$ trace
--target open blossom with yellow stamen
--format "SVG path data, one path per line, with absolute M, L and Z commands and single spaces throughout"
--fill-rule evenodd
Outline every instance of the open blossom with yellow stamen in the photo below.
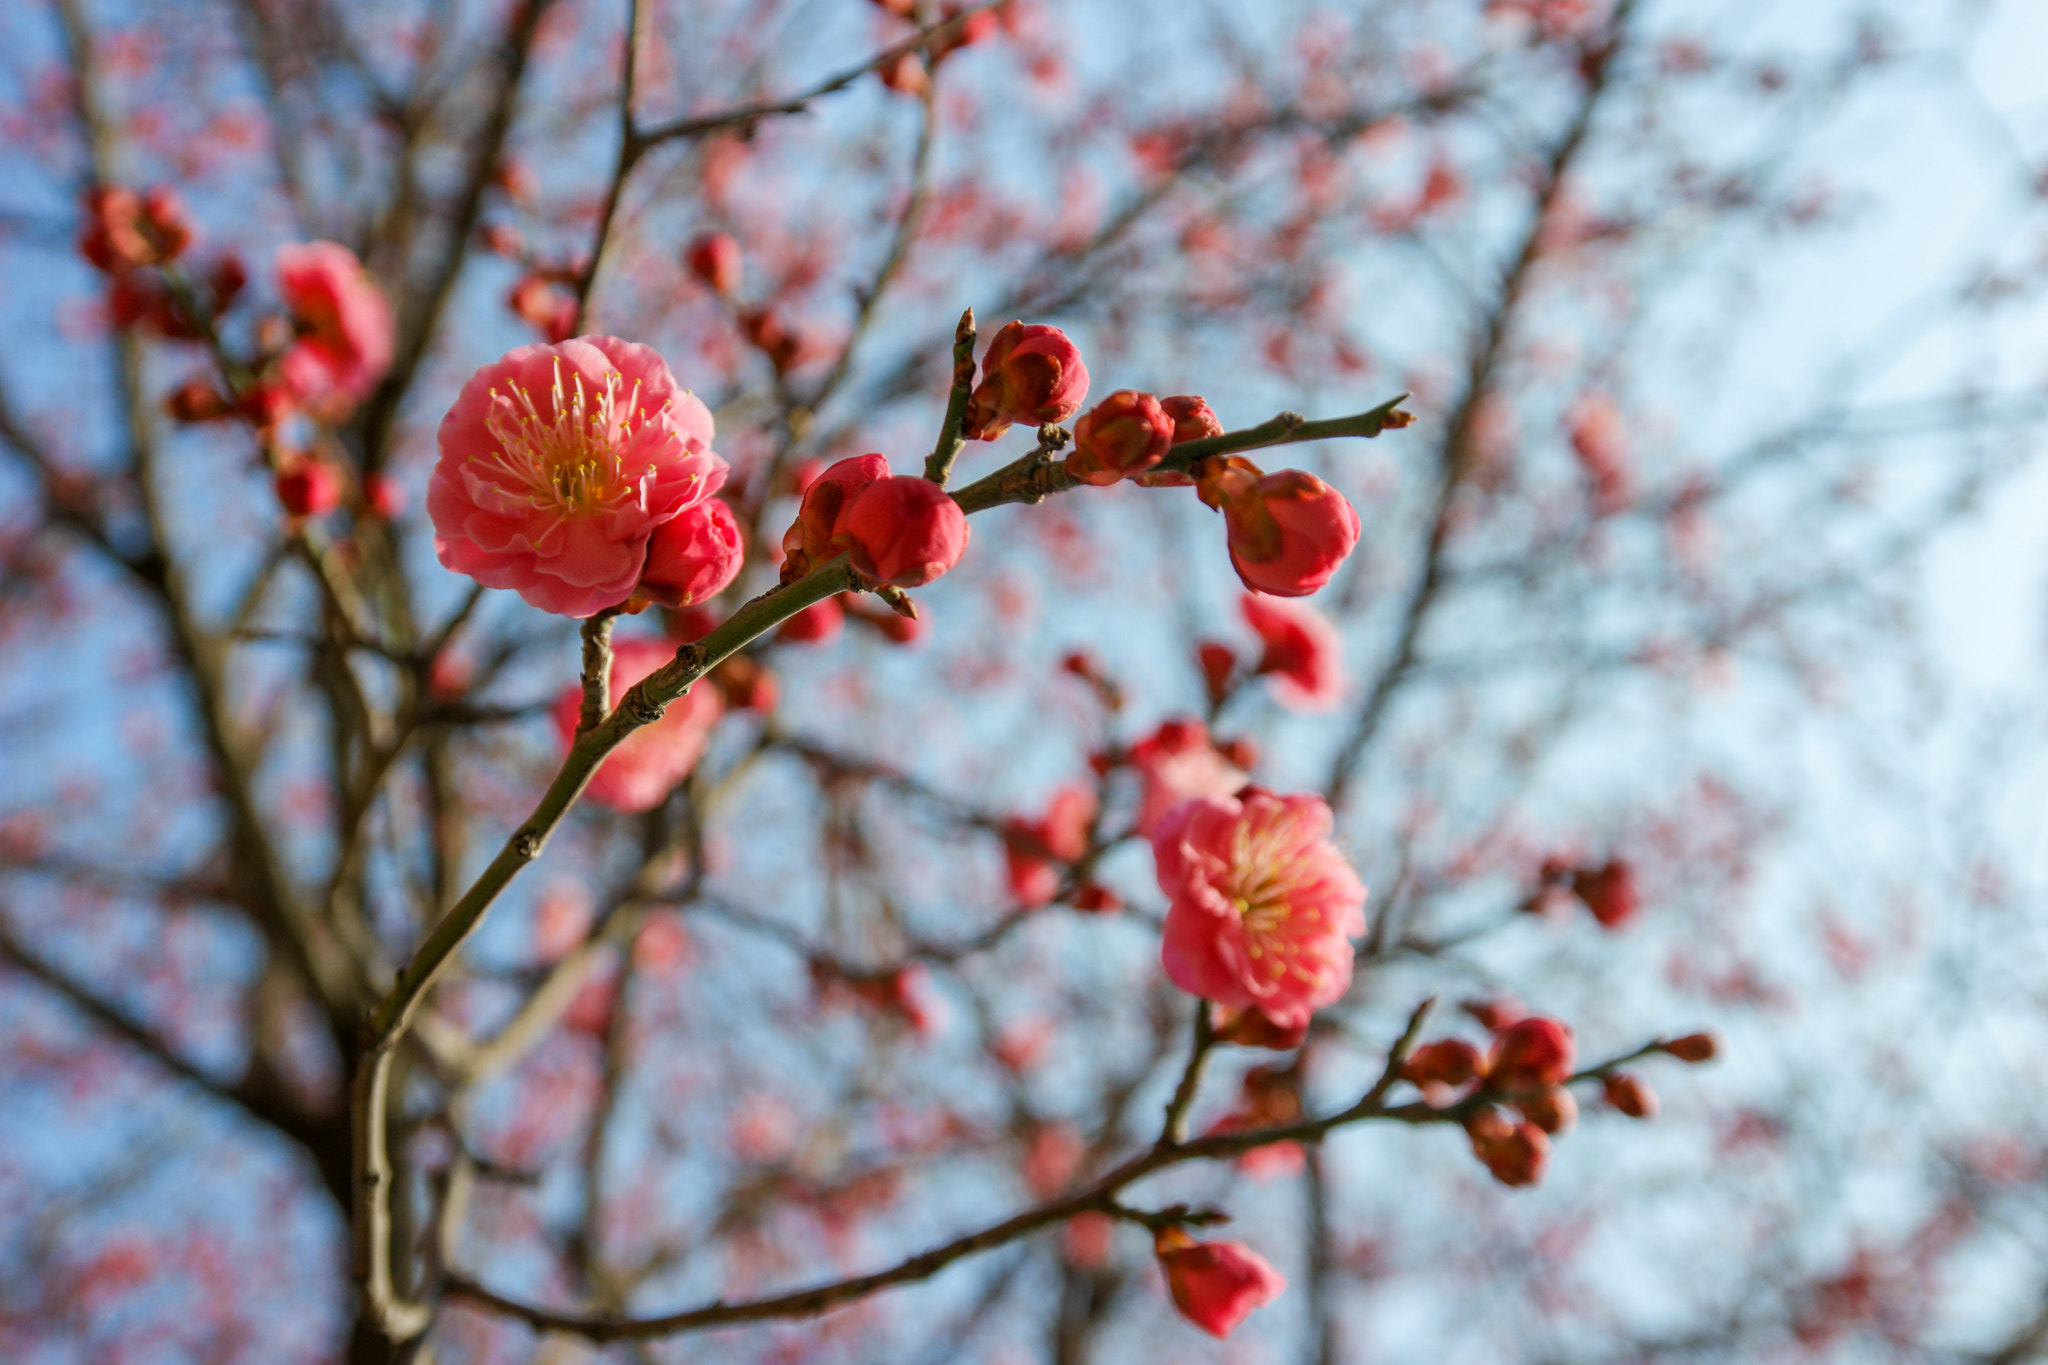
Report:
M 1350 983 L 1353 957 L 1352 938 L 1364 934 L 1366 889 L 1329 838 L 1333 821 L 1326 803 L 1311 794 L 1282 796 L 1249 787 L 1236 797 L 1205 797 L 1180 802 L 1161 819 L 1152 834 L 1158 880 L 1171 905 L 1165 922 L 1162 962 L 1169 979 L 1192 994 L 1234 1008 L 1255 1008 L 1282 1028 L 1304 1025 L 1315 1010 L 1338 1000 Z
M 700 399 L 678 387 L 662 358 L 651 348 L 605 336 L 591 336 L 519 348 L 480 370 L 465 385 L 439 429 L 440 455 L 426 499 L 441 563 L 490 587 L 510 588 L 535 607 L 580 619 L 627 601 L 642 577 L 650 537 L 662 526 L 715 494 L 729 466 L 711 450 L 712 416 Z

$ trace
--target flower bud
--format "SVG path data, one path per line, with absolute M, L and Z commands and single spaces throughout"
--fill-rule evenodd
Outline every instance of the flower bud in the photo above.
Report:
M 157 243 L 159 259 L 166 261 L 175 259 L 191 244 L 194 232 L 181 200 L 173 189 L 167 186 L 158 186 L 149 190 L 143 198 L 141 208 L 143 219 Z
M 816 603 L 785 620 L 778 631 L 778 640 L 796 643 L 826 643 L 836 638 L 843 630 L 844 610 L 835 596 Z
M 723 692 L 728 709 L 751 711 L 763 716 L 772 713 L 779 699 L 779 679 L 773 671 L 749 655 L 741 653 L 729 656 L 718 664 L 710 674 L 711 681 Z
M 1194 395 L 1175 395 L 1160 400 L 1161 407 L 1174 424 L 1172 444 L 1224 434 L 1224 428 L 1204 398 Z
M 391 477 L 380 472 L 372 472 L 363 477 L 363 492 L 366 505 L 373 514 L 386 521 L 394 520 L 405 508 L 407 501 L 406 491 L 403 485 Z
M 1616 857 L 1598 868 L 1581 869 L 1573 874 L 1572 890 L 1586 905 L 1598 923 L 1608 930 L 1619 930 L 1635 917 L 1640 908 L 1640 899 L 1631 864 Z
M 1087 882 L 1079 887 L 1071 899 L 1072 908 L 1083 912 L 1105 914 L 1121 910 L 1124 905 L 1122 898 L 1115 892 L 1095 882 Z
M 900 94 L 922 96 L 930 90 L 930 76 L 924 61 L 918 52 L 904 52 L 882 65 L 878 71 L 879 78 L 885 87 Z
M 1619 1112 L 1633 1119 L 1648 1120 L 1656 1117 L 1660 1106 L 1655 1092 L 1632 1073 L 1616 1072 L 1603 1079 L 1603 1097 L 1607 1104 Z
M 969 540 L 969 529 L 963 510 L 940 485 L 916 476 L 890 476 L 876 479 L 860 490 L 848 503 L 837 527 L 846 536 L 853 565 L 863 576 L 899 587 L 918 587 L 933 581 L 957 564 Z
M 297 457 L 274 475 L 274 487 L 280 502 L 292 517 L 301 519 L 322 516 L 339 505 L 342 491 L 342 477 L 332 465 L 316 456 Z
M 1444 1038 L 1422 1044 L 1413 1050 L 1402 1069 L 1402 1077 L 1428 1092 L 1435 1086 L 1450 1090 L 1465 1086 L 1478 1077 L 1483 1060 L 1476 1046 L 1462 1039 Z
M 1011 321 L 996 332 L 983 356 L 980 382 L 971 394 L 964 427 L 966 437 L 993 441 L 1002 436 L 1014 421 L 1038 425 L 1065 421 L 1080 409 L 1088 388 L 1088 373 L 1076 345 L 1057 327 Z
M 144 229 L 142 200 L 133 190 L 120 186 L 103 186 L 88 190 L 85 196 L 86 223 L 77 244 L 82 255 L 96 268 L 113 276 L 158 260 L 157 250 Z
M 693 243 L 686 255 L 686 264 L 691 274 L 718 293 L 729 298 L 737 295 L 743 275 L 743 254 L 737 242 L 730 234 L 716 233 L 702 236 Z
M 1578 1107 L 1575 1097 L 1566 1089 L 1558 1087 L 1519 1099 L 1515 1106 L 1531 1124 L 1550 1136 L 1559 1136 L 1569 1132 L 1577 1121 Z
M 192 339 L 196 332 L 160 278 L 125 272 L 113 276 L 108 293 L 108 315 L 117 327 L 138 327 L 147 332 L 173 339 Z
M 1083 483 L 1104 487 L 1145 471 L 1162 459 L 1172 443 L 1174 424 L 1152 395 L 1132 390 L 1117 390 L 1075 423 L 1075 449 L 1065 458 L 1066 473 Z
M 1547 1134 L 1529 1122 L 1513 1123 L 1497 1110 L 1487 1109 L 1468 1120 L 1466 1126 L 1474 1154 L 1499 1182 L 1511 1188 L 1538 1184 L 1547 1168 L 1550 1146 Z
M 1324 586 L 1355 545 L 1361 529 L 1356 512 L 1342 495 L 1314 475 L 1291 469 L 1265 475 L 1247 459 L 1233 458 L 1206 461 L 1198 479 L 1203 500 L 1224 513 L 1232 563 L 1247 588 L 1277 596 L 1304 596 Z
M 530 272 L 517 282 L 507 297 L 507 303 L 512 312 L 537 329 L 550 345 L 564 341 L 576 333 L 579 316 L 577 300 L 569 290 L 551 282 L 538 273 Z
M 744 538 L 736 516 L 724 500 L 712 496 L 656 527 L 648 539 L 644 569 L 635 593 L 670 607 L 686 607 L 705 602 L 729 585 L 741 569 L 744 557 Z
M 1275 1022 L 1255 1007 L 1239 1009 L 1223 1006 L 1212 1006 L 1212 1023 L 1215 1036 L 1218 1041 L 1244 1047 L 1254 1047 L 1277 1051 L 1289 1051 L 1301 1046 L 1306 1037 L 1308 1024 L 1305 1019 L 1298 1024 L 1284 1025 Z
M 174 390 L 165 401 L 165 411 L 178 421 L 189 423 L 202 423 L 218 420 L 231 414 L 235 410 L 232 403 L 209 379 L 193 378 Z
M 771 310 L 759 309 L 742 314 L 738 320 L 743 333 L 751 344 L 763 353 L 777 372 L 782 373 L 794 368 L 806 356 L 805 338 Z
M 1304 711 L 1327 711 L 1339 703 L 1346 685 L 1341 636 L 1328 620 L 1307 603 L 1275 601 L 1253 592 L 1243 595 L 1240 605 L 1245 620 L 1260 637 L 1264 648 L 1254 671 L 1257 675 L 1273 677 L 1276 696 L 1287 708 Z
M 781 582 L 789 583 L 851 548 L 841 521 L 854 497 L 877 479 L 891 476 L 886 458 L 876 452 L 837 461 L 811 479 L 805 488 L 797 519 L 783 536 L 784 561 Z
M 1174 424 L 1172 444 L 1224 434 L 1224 429 L 1203 398 L 1193 395 L 1180 395 L 1159 399 L 1161 408 Z M 1145 487 L 1192 486 L 1196 481 L 1193 476 L 1181 470 L 1154 468 L 1133 476 L 1135 482 Z
M 210 273 L 210 281 L 217 309 L 224 310 L 233 302 L 247 284 L 248 274 L 246 266 L 238 255 L 230 253 L 222 257 L 215 265 Z
M 1571 1030 L 1558 1020 L 1534 1015 L 1507 1026 L 1496 1037 L 1486 1066 L 1486 1081 L 1490 1087 L 1511 1092 L 1537 1091 L 1559 1085 L 1571 1075 L 1575 1059 L 1575 1043 Z
M 1199 1243 L 1179 1228 L 1167 1228 L 1156 1235 L 1154 1248 L 1175 1306 L 1185 1318 L 1218 1338 L 1227 1337 L 1251 1312 L 1279 1295 L 1285 1288 L 1285 1279 L 1256 1253 L 1241 1244 L 1231 1242 Z
M 1713 1059 L 1718 1053 L 1718 1042 L 1714 1034 L 1702 1032 L 1682 1036 L 1663 1043 L 1663 1052 L 1687 1064 L 1699 1064 Z
M 1236 655 L 1229 646 L 1215 641 L 1202 641 L 1197 648 L 1197 662 L 1204 680 L 1207 697 L 1212 706 L 1218 705 L 1229 693 L 1231 680 L 1237 665 Z
M 481 229 L 481 241 L 485 249 L 496 255 L 515 261 L 525 254 L 525 240 L 517 228 L 506 224 L 490 224 Z

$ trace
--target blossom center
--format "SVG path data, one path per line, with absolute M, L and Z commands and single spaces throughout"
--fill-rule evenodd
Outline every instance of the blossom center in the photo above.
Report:
M 549 416 L 543 412 L 527 388 L 512 383 L 504 392 L 493 385 L 485 424 L 497 449 L 478 463 L 510 489 L 525 493 L 537 507 L 552 507 L 566 514 L 584 513 L 639 499 L 644 482 L 657 472 L 651 463 L 642 478 L 628 478 L 623 453 L 661 413 L 642 414 L 638 404 L 639 381 L 622 396 L 619 374 L 606 375 L 602 389 L 592 394 L 578 372 L 565 384 L 560 359 L 555 360 Z

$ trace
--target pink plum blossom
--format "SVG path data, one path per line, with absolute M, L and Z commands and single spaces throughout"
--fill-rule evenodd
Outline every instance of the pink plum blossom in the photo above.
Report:
M 1329 838 L 1333 821 L 1327 805 L 1314 795 L 1280 796 L 1252 787 L 1241 797 L 1199 797 L 1172 808 L 1152 834 L 1158 883 L 1169 901 L 1162 952 L 1162 967 L 1177 986 L 1202 998 L 1236 1008 L 1254 1007 L 1278 1025 L 1296 1025 L 1341 996 L 1350 983 L 1353 955 L 1350 939 L 1364 933 L 1366 888 Z
M 478 371 L 464 386 L 439 429 L 440 457 L 429 485 L 427 507 L 436 531 L 435 548 L 443 565 L 491 587 L 510 588 L 539 609 L 581 618 L 626 601 L 640 581 L 654 530 L 711 497 L 724 481 L 727 463 L 709 449 L 714 429 L 710 411 L 695 396 L 678 388 L 661 356 L 647 347 L 603 335 L 520 348 Z

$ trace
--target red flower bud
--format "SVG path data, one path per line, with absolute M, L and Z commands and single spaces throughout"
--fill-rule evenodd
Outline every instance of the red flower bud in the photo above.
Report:
M 1192 395 L 1176 395 L 1160 400 L 1161 408 L 1174 423 L 1172 444 L 1224 434 L 1224 428 L 1203 397 Z
M 1204 679 L 1207 696 L 1212 706 L 1217 705 L 1228 695 L 1231 679 L 1237 665 L 1236 655 L 1228 645 L 1213 641 L 1202 641 L 1197 648 L 1197 662 Z
M 686 264 L 692 275 L 721 295 L 731 297 L 737 294 L 742 280 L 743 256 L 739 245 L 730 234 L 716 233 L 700 237 L 690 247 L 686 256 Z
M 1014 421 L 1038 425 L 1065 421 L 1079 410 L 1088 390 L 1089 375 L 1076 345 L 1057 327 L 1013 321 L 998 329 L 982 358 L 981 381 L 973 391 L 966 415 L 965 436 L 993 441 L 1003 435 Z
M 1356 512 L 1342 495 L 1314 475 L 1292 469 L 1265 475 L 1247 459 L 1233 458 L 1207 461 L 1198 477 L 1203 500 L 1224 513 L 1232 563 L 1247 588 L 1277 596 L 1304 596 L 1324 586 L 1355 545 L 1361 529 Z
M 1172 444 L 1177 445 L 1185 441 L 1223 434 L 1224 429 L 1203 398 L 1192 395 L 1181 395 L 1160 399 L 1160 407 L 1174 424 Z M 1178 469 L 1154 468 L 1132 476 L 1135 482 L 1145 487 L 1192 486 L 1196 481 L 1193 476 Z
M 119 327 L 136 327 L 171 339 L 191 339 L 195 334 L 191 324 L 181 314 L 168 290 L 159 278 L 123 272 L 113 276 L 108 293 L 108 310 L 111 320 Z
M 536 328 L 550 344 L 562 342 L 575 334 L 578 322 L 578 305 L 574 294 L 537 273 L 528 273 L 516 283 L 507 298 L 508 305 L 515 314 Z
M 485 248 L 494 254 L 509 259 L 518 259 L 524 255 L 525 245 L 523 236 L 515 227 L 504 224 L 489 224 L 481 230 L 481 241 Z
M 884 87 L 901 94 L 923 96 L 930 88 L 929 72 L 923 59 L 917 52 L 903 52 L 879 68 L 878 75 Z
M 1433 1086 L 1449 1090 L 1465 1086 L 1478 1077 L 1483 1059 L 1475 1045 L 1462 1039 L 1445 1038 L 1425 1043 L 1415 1048 L 1402 1068 L 1403 1078 L 1429 1092 Z
M 1687 1035 L 1665 1042 L 1662 1049 L 1669 1055 L 1687 1064 L 1699 1064 L 1713 1059 L 1718 1054 L 1718 1043 L 1714 1034 L 1701 1032 Z
M 1575 1043 L 1570 1027 L 1552 1018 L 1533 1016 L 1508 1025 L 1496 1037 L 1485 1069 L 1488 1086 L 1511 1092 L 1528 1092 L 1558 1086 L 1572 1074 L 1575 1057 Z
M 396 480 L 380 472 L 374 472 L 364 476 L 363 487 L 365 500 L 370 510 L 377 516 L 387 521 L 395 519 L 404 509 L 407 499 L 405 488 Z
M 339 505 L 342 491 L 342 477 L 334 467 L 318 457 L 300 457 L 279 470 L 274 477 L 274 487 L 280 502 L 291 516 L 302 519 L 322 516 Z
M 177 258 L 191 243 L 194 233 L 181 201 L 174 190 L 167 186 L 157 186 L 148 191 L 141 204 L 142 216 L 158 247 L 158 259 L 168 261 Z
M 648 541 L 642 577 L 636 591 L 641 596 L 672 607 L 686 607 L 706 601 L 725 588 L 737 576 L 744 558 L 744 538 L 735 514 L 726 502 L 713 496 L 656 527 Z
M 290 393 L 283 384 L 273 381 L 264 381 L 245 390 L 236 406 L 246 418 L 259 428 L 267 429 L 279 423 L 293 409 L 293 400 Z
M 723 693 L 729 709 L 752 711 L 763 716 L 772 713 L 779 699 L 779 679 L 773 671 L 749 655 L 734 654 L 721 661 L 710 673 L 711 680 Z
M 1296 1025 L 1280 1025 L 1255 1008 L 1238 1009 L 1215 1005 L 1211 1011 L 1214 1033 L 1218 1041 L 1239 1046 L 1262 1048 L 1277 1051 L 1287 1051 L 1301 1046 L 1306 1038 L 1308 1024 L 1306 1020 Z
M 778 632 L 777 639 L 795 643 L 826 643 L 837 637 L 843 628 L 844 612 L 836 597 L 826 599 L 802 610 L 784 621 Z
M 1631 866 L 1627 861 L 1617 858 L 1596 869 L 1583 869 L 1573 873 L 1572 890 L 1586 905 L 1599 925 L 1611 930 L 1620 929 L 1635 917 L 1640 908 L 1640 898 Z
M 222 257 L 214 266 L 210 275 L 210 281 L 217 309 L 224 310 L 229 306 L 247 284 L 248 274 L 246 266 L 238 255 L 229 254 Z
M 1071 903 L 1076 910 L 1092 913 L 1113 913 L 1122 909 L 1125 903 L 1118 894 L 1098 883 L 1088 882 L 1079 887 L 1072 898 Z
M 165 411 L 177 420 L 189 423 L 203 423 L 221 419 L 234 411 L 234 405 L 208 380 L 201 377 L 189 380 L 171 393 L 165 402 Z
M 741 314 L 739 321 L 743 333 L 751 344 L 763 353 L 778 372 L 784 372 L 796 366 L 806 355 L 805 339 L 770 310 L 761 309 Z
M 1279 1295 L 1285 1288 L 1285 1279 L 1257 1254 L 1241 1244 L 1232 1242 L 1198 1243 L 1179 1228 L 1169 1228 L 1156 1235 L 1154 1247 L 1175 1305 L 1184 1317 L 1216 1337 L 1227 1337 L 1251 1312 Z
M 1654 1091 L 1633 1074 L 1617 1072 L 1606 1077 L 1603 1082 L 1603 1098 L 1612 1108 L 1633 1119 L 1646 1120 L 1655 1118 L 1659 1109 L 1658 1099 Z
M 1515 1105 L 1529 1122 L 1548 1135 L 1558 1136 L 1568 1132 L 1576 1123 L 1578 1112 L 1577 1100 L 1568 1090 L 1558 1087 L 1519 1099 Z
M 1066 473 L 1084 483 L 1104 487 L 1149 469 L 1164 457 L 1173 440 L 1173 422 L 1152 395 L 1132 390 L 1118 390 L 1084 416 L 1075 425 L 1075 447 L 1065 460 Z
M 117 275 L 131 269 L 155 263 L 159 258 L 157 248 L 144 228 L 142 199 L 133 190 L 120 186 L 103 186 L 87 191 L 85 198 L 86 223 L 78 243 L 80 252 L 92 265 L 104 272 Z
M 670 638 L 682 643 L 693 643 L 701 639 L 720 623 L 717 613 L 705 607 L 696 606 L 687 608 L 664 610 L 663 615 L 665 632 Z
M 837 525 L 848 539 L 848 551 L 856 570 L 869 578 L 900 587 L 921 587 L 945 573 L 958 562 L 969 540 L 969 529 L 963 510 L 938 484 L 916 476 L 889 476 L 874 480 L 852 497 Z
M 1496 1110 L 1487 1109 L 1468 1120 L 1466 1125 L 1473 1152 L 1499 1182 L 1510 1187 L 1520 1187 L 1539 1183 L 1547 1168 L 1550 1146 L 1547 1134 L 1529 1122 L 1513 1123 Z
M 784 561 L 780 580 L 790 582 L 851 548 L 841 522 L 853 498 L 875 480 L 891 476 L 886 458 L 876 452 L 840 460 L 811 478 L 804 489 L 798 517 L 783 536 Z

